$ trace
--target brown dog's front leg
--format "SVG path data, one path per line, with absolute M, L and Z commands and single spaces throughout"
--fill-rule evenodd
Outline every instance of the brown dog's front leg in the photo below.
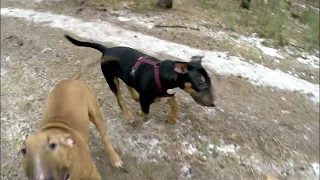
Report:
M 91 173 L 90 178 L 87 179 L 90 180 L 101 180 L 101 177 L 95 165 L 93 163 L 94 168 L 93 166 L 93 171 Z
M 99 107 L 94 95 L 93 94 L 91 101 L 89 109 L 89 116 L 92 123 L 94 124 L 98 131 L 102 139 L 102 141 L 104 144 L 104 148 L 105 150 L 108 154 L 111 162 L 113 166 L 120 168 L 120 166 L 121 168 L 123 163 L 119 156 L 114 149 L 112 143 L 107 134 L 107 128 Z
M 178 107 L 176 101 L 175 96 L 173 96 L 169 98 L 168 101 L 169 105 L 171 106 L 171 110 L 169 119 L 166 121 L 170 124 L 175 124 L 176 122 L 178 110 Z

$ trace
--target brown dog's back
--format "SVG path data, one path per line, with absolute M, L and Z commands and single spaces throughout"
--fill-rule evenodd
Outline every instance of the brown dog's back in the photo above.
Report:
M 46 101 L 44 106 L 42 119 L 40 123 L 40 128 L 49 123 L 53 119 L 67 119 L 68 124 L 75 130 L 82 133 L 85 137 L 89 137 L 89 123 L 90 123 L 88 114 L 90 104 L 92 104 L 88 101 L 94 97 L 87 97 L 90 96 L 94 96 L 93 94 L 86 84 L 79 80 L 64 80 L 59 83 L 50 93 Z

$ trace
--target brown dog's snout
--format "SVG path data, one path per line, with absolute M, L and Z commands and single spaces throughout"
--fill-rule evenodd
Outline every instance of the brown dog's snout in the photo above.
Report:
M 42 173 L 38 175 L 37 175 L 33 178 L 30 179 L 34 180 L 55 180 L 55 178 L 53 176 L 49 175 L 47 175 Z
M 37 180 L 55 180 L 53 177 L 49 176 L 49 177 L 40 178 Z

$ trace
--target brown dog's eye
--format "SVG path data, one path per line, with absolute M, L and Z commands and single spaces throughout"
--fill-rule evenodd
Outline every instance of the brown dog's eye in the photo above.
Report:
M 22 154 L 25 155 L 26 155 L 27 150 L 25 149 L 27 148 L 22 148 L 21 151 Z
M 57 143 L 50 143 L 49 146 L 50 149 L 53 150 L 55 149 L 57 145 L 55 144 Z

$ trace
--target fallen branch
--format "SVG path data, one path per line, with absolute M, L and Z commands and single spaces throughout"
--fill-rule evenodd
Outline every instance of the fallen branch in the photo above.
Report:
M 180 25 L 163 25 L 157 24 L 153 27 L 158 28 L 182 28 L 195 30 L 200 31 L 200 28 L 195 27 L 191 27 Z

